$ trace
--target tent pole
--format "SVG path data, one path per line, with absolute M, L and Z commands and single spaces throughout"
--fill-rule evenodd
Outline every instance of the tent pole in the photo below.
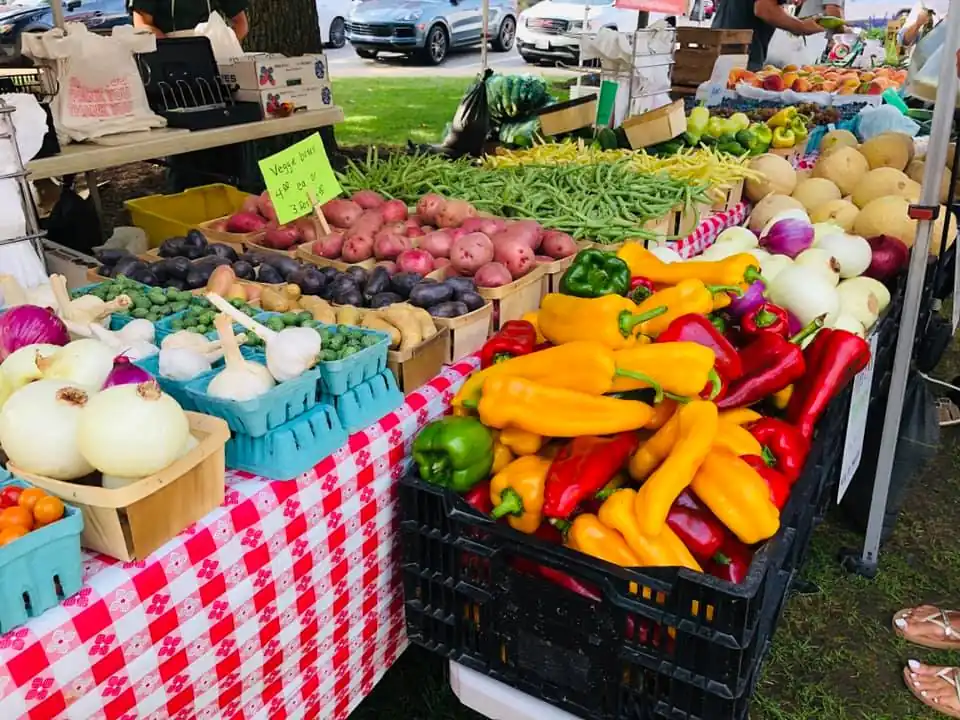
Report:
M 488 67 L 489 17 L 489 13 L 490 9 L 489 0 L 482 0 L 482 36 L 483 40 L 481 44 L 481 74 L 485 73 Z

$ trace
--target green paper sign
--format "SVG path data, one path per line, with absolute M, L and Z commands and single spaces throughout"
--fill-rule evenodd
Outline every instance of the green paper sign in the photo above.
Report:
M 342 191 L 331 166 L 319 133 L 313 135 L 271 156 L 259 161 L 260 170 L 273 203 L 280 223 L 285 224 L 312 212 L 314 203 L 322 204 L 339 195 Z

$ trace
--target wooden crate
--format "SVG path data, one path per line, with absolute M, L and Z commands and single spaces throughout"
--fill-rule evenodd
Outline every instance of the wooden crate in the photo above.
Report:
M 549 293 L 554 293 L 559 292 L 560 281 L 564 273 L 574 261 L 576 255 L 548 262 L 541 263 L 544 274 L 541 286 L 541 297 Z
M 315 254 L 311 251 L 308 243 L 300 246 L 296 249 L 294 254 L 296 258 L 320 267 L 332 267 L 340 271 L 345 271 L 351 267 L 360 267 L 368 270 L 373 268 L 378 261 L 374 258 L 370 258 L 364 261 L 356 263 L 349 263 L 338 260 L 329 259 Z
M 26 472 L 9 463 L 8 470 L 81 510 L 84 520 L 84 530 L 80 541 L 83 547 L 126 562 L 144 558 L 191 525 L 221 505 L 224 499 L 225 445 L 231 434 L 226 422 L 218 418 L 187 411 L 191 433 L 199 442 L 198 446 L 160 472 L 120 489 L 111 489 L 55 480 Z
M 721 212 L 730 210 L 742 201 L 744 186 L 744 181 L 740 180 L 728 188 L 717 189 L 712 192 L 717 196 L 712 208 L 716 212 Z
M 677 32 L 677 49 L 675 53 L 672 74 L 674 89 L 678 86 L 696 87 L 710 79 L 717 59 L 723 55 L 748 55 L 753 32 L 749 30 L 716 30 L 708 28 L 688 27 L 678 27 Z
M 437 334 L 413 348 L 403 351 L 388 351 L 387 366 L 394 375 L 401 390 L 405 395 L 413 392 L 436 376 L 448 361 L 450 336 L 450 330 L 441 327 Z
M 493 308 L 493 303 L 486 303 L 483 307 L 461 316 L 453 318 L 434 318 L 434 322 L 438 328 L 446 328 L 450 333 L 449 347 L 450 351 L 447 362 L 453 363 L 468 355 L 480 350 L 490 335 L 491 331 Z
M 198 228 L 203 234 L 207 238 L 208 242 L 218 242 L 228 244 L 234 247 L 238 253 L 243 252 L 245 242 L 255 241 L 265 236 L 266 231 L 264 230 L 248 233 L 232 233 L 221 230 L 216 230 L 211 226 L 226 219 L 229 216 L 225 216 L 199 224 Z
M 492 326 L 494 331 L 499 330 L 502 324 L 507 321 L 520 319 L 524 313 L 538 310 L 542 293 L 542 283 L 545 271 L 543 266 L 538 266 L 527 275 L 507 285 L 494 288 L 478 288 L 477 293 L 493 304 Z

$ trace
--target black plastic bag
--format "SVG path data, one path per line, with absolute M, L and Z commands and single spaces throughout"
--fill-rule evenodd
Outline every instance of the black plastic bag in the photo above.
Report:
M 73 176 L 67 176 L 64 180 L 60 197 L 43 225 L 49 239 L 54 242 L 86 254 L 92 254 L 94 247 L 101 245 L 103 241 L 100 220 L 93 199 L 80 197 L 73 189 Z
M 482 155 L 491 127 L 486 85 L 486 81 L 494 72 L 488 68 L 462 98 L 455 114 L 449 132 L 439 147 L 451 157 L 455 158 L 467 155 L 478 157 Z
M 880 539 L 885 542 L 892 533 L 905 500 L 911 481 L 937 453 L 940 439 L 939 419 L 934 396 L 925 380 L 916 371 L 911 371 L 907 384 L 884 519 Z M 867 422 L 860 465 L 841 503 L 841 507 L 848 521 L 861 533 L 866 532 L 873 491 L 887 398 L 883 398 L 875 407 Z

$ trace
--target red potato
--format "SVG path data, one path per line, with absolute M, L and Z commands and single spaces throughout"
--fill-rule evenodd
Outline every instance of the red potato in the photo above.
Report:
M 239 212 L 242 212 L 259 214 L 259 204 L 260 200 L 258 195 L 247 195 L 243 201 Z
M 326 220 L 331 226 L 335 226 L 348 228 L 363 214 L 363 208 L 359 205 L 351 200 L 340 198 L 335 198 L 322 205 L 321 210 Z
M 384 204 L 384 199 L 380 194 L 370 190 L 362 190 L 353 194 L 351 200 L 365 210 L 377 208 Z
M 470 233 L 466 230 L 462 228 L 455 228 L 447 231 L 450 234 L 454 242 L 464 236 Z
M 418 249 L 410 249 L 404 251 L 397 256 L 396 261 L 397 268 L 399 272 L 413 272 L 425 275 L 433 271 L 434 267 L 434 259 L 428 252 Z
M 418 227 L 408 226 L 407 229 L 406 236 L 410 238 L 418 238 L 422 237 L 426 234 L 422 228 Z
M 412 248 L 410 240 L 404 236 L 390 229 L 384 228 L 378 232 L 374 238 L 373 249 L 374 256 L 379 260 L 394 260 L 403 252 Z
M 479 216 L 466 219 L 460 228 L 467 232 L 481 232 L 492 237 L 506 228 L 506 222 L 499 218 L 484 216 Z
M 259 197 L 258 202 L 258 213 L 267 220 L 271 222 L 277 223 L 278 220 L 275 208 L 269 193 L 270 192 L 265 190 Z
M 449 258 L 445 257 L 434 257 L 434 263 L 435 269 L 441 269 L 446 268 L 450 266 L 450 262 Z
M 329 259 L 335 259 L 340 258 L 344 242 L 344 236 L 340 233 L 331 233 L 331 234 L 319 237 L 313 244 L 311 248 L 311 252 L 316 255 Z
M 263 240 L 263 244 L 267 247 L 280 250 L 286 250 L 300 242 L 301 238 L 300 230 L 295 225 L 286 225 L 268 229 Z
M 386 202 L 379 208 L 384 218 L 385 222 L 401 222 L 406 221 L 408 214 L 407 206 L 402 200 L 396 199 L 391 199 Z
M 536 255 L 535 260 L 537 264 L 543 264 L 555 262 L 555 258 L 545 255 Z
M 435 194 L 427 194 L 419 199 L 416 208 L 416 214 L 421 218 L 424 223 L 435 226 L 439 214 L 443 209 L 447 202 L 442 196 Z
M 449 258 L 454 239 L 453 232 L 444 230 L 438 230 L 423 236 L 418 243 L 418 247 L 428 252 L 435 258 Z
M 299 230 L 301 236 L 300 243 L 312 243 L 324 233 L 318 219 L 311 215 L 306 217 L 300 218 L 294 221 L 293 225 Z
M 524 243 L 522 239 L 517 238 L 512 240 L 502 241 L 494 245 L 494 260 L 502 264 L 507 268 L 514 279 L 520 278 L 530 272 L 536 265 L 534 251 Z
M 477 211 L 475 207 L 467 201 L 461 200 L 448 200 L 436 217 L 437 225 L 441 228 L 458 228 L 469 218 L 476 217 Z
M 468 233 L 454 241 L 450 251 L 451 264 L 460 274 L 471 275 L 482 266 L 492 261 L 494 257 L 494 247 L 490 238 L 481 233 Z
M 511 274 L 507 267 L 501 263 L 497 262 L 489 262 L 480 267 L 474 275 L 474 281 L 477 286 L 490 288 L 503 286 L 512 282 Z
M 225 228 L 227 232 L 236 233 L 244 233 L 257 232 L 263 229 L 269 224 L 263 217 L 256 213 L 241 211 L 229 217 L 226 221 Z
M 406 223 L 402 222 L 390 222 L 384 224 L 381 230 L 388 230 L 397 234 L 406 235 L 407 231 L 407 227 Z
M 415 211 L 413 214 L 409 215 L 407 219 L 407 223 L 418 226 L 418 227 L 426 223 Z
M 533 251 L 537 250 L 540 246 L 542 229 L 540 225 L 534 221 L 528 220 L 521 220 L 509 224 L 506 228 L 491 238 L 495 245 L 503 241 L 507 241 L 519 239 Z
M 345 235 L 348 239 L 355 235 L 369 236 L 372 239 L 377 232 L 383 228 L 383 216 L 376 210 L 367 210 L 352 224 Z
M 387 270 L 388 274 L 392 275 L 397 272 L 397 267 L 395 261 L 380 261 L 376 263 L 376 266 L 383 267 Z
M 341 258 L 344 262 L 361 262 L 373 257 L 373 237 L 362 235 L 356 235 L 345 239 L 342 249 Z
M 576 254 L 577 248 L 575 241 L 569 234 L 554 230 L 550 230 L 543 233 L 541 247 L 542 252 L 554 259 L 561 259 Z

